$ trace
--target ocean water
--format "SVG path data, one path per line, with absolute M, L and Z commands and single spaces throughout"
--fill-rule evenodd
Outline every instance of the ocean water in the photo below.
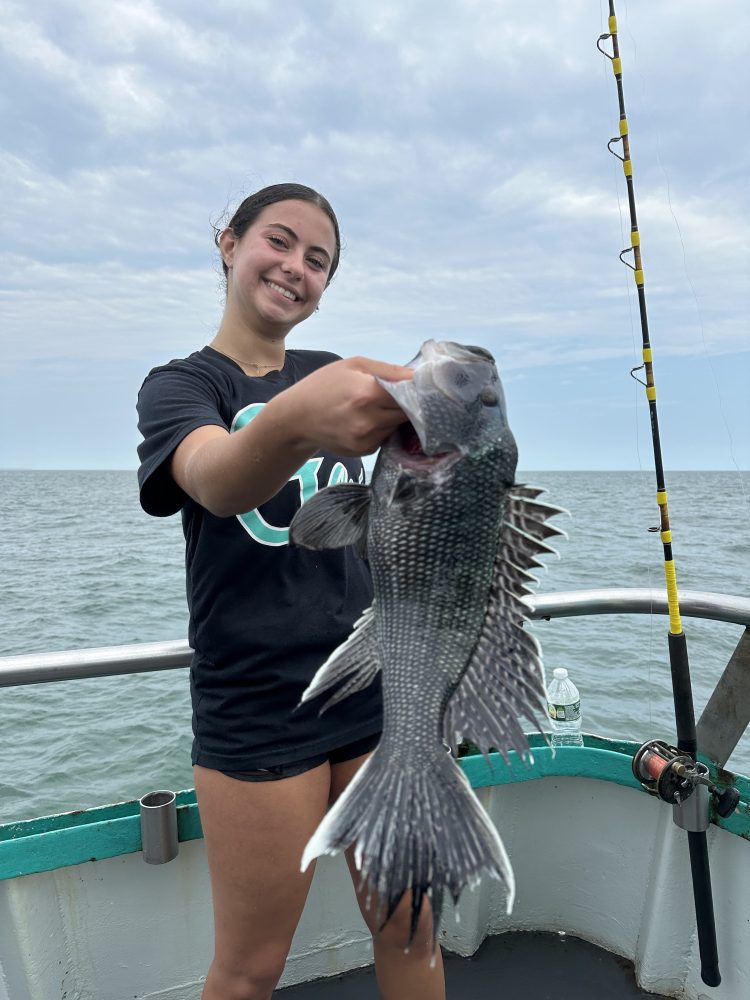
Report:
M 134 472 L 0 471 L 0 655 L 185 638 L 187 623 L 183 570 L 183 541 L 179 518 L 152 519 L 140 511 Z M 153 788 L 192 788 L 190 712 L 187 670 L 173 670 L 155 674 L 0 688 L 0 823 L 137 798 Z M 667 647 L 667 618 L 643 615 L 560 619 L 531 625 L 542 645 L 546 671 L 565 665 L 581 691 L 585 732 L 634 739 L 675 739 Z M 540 577 L 539 592 L 611 587 L 663 587 L 662 550 L 658 535 L 647 530 L 658 522 L 653 472 L 533 472 L 518 478 L 548 489 L 548 500 L 568 509 L 572 517 L 557 519 L 569 535 Z M 676 472 L 666 475 L 679 587 L 750 596 L 750 472 Z M 684 618 L 698 717 L 742 633 L 742 627 Z M 750 774 L 750 738 L 746 733 L 728 766 Z

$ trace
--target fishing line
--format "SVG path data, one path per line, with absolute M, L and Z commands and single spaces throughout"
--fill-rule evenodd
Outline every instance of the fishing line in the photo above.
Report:
M 643 369 L 651 424 L 657 504 L 659 508 L 660 526 L 669 618 L 668 647 L 672 682 L 678 750 L 689 760 L 695 761 L 697 754 L 696 725 L 686 638 L 682 626 L 662 455 L 653 364 L 653 355 L 647 318 L 644 269 L 641 253 L 641 237 L 637 219 L 628 123 L 625 107 L 617 23 L 613 0 L 609 0 L 608 33 L 600 35 L 596 43 L 599 50 L 611 63 L 616 82 L 619 110 L 619 134 L 608 141 L 607 148 L 621 163 L 626 180 L 631 226 L 630 246 L 620 252 L 620 260 L 632 270 L 637 289 L 643 348 Z M 703 827 L 687 827 L 701 965 L 702 981 L 710 986 L 718 986 L 721 981 L 719 969 L 706 833 Z M 612 55 L 602 47 L 602 41 L 611 40 Z M 612 147 L 619 143 L 622 155 Z M 632 253 L 632 262 L 624 257 Z
M 684 276 L 691 293 L 698 321 L 704 360 L 708 365 L 714 387 L 718 409 L 727 439 L 729 455 L 735 470 L 735 478 L 739 486 L 740 502 L 744 505 L 746 513 L 750 515 L 750 501 L 747 494 L 743 475 L 738 463 L 734 449 L 734 442 L 731 429 L 724 406 L 724 398 L 714 364 L 708 350 L 706 339 L 705 324 L 699 298 L 689 269 L 685 242 L 677 215 L 672 204 L 669 173 L 664 163 L 661 152 L 661 135 L 653 110 L 653 103 L 647 83 L 647 75 L 644 71 L 639 73 L 643 114 L 649 128 L 654 132 L 656 141 L 656 160 L 664 180 L 666 201 L 681 245 Z M 637 64 L 637 44 L 629 25 L 626 4 L 625 9 L 626 25 L 633 49 L 633 61 Z M 653 649 L 653 617 L 651 617 L 650 644 Z
M 735 454 L 733 435 L 724 404 L 724 398 L 714 364 L 707 347 L 705 325 L 699 297 L 689 269 L 685 242 L 671 198 L 670 178 L 661 153 L 661 134 L 654 111 L 654 102 L 651 96 L 652 90 L 648 84 L 648 70 L 644 68 L 637 74 L 639 79 L 642 111 L 647 129 L 655 134 L 656 160 L 664 181 L 666 201 L 671 216 L 681 245 L 684 276 L 692 296 L 698 321 L 704 359 L 707 363 L 713 382 L 718 410 L 723 424 L 727 440 L 730 459 L 735 471 L 735 478 L 738 483 L 741 502 L 750 516 L 750 502 L 746 490 L 745 481 Z M 629 24 L 628 4 L 624 3 L 624 20 L 632 49 L 634 66 L 638 64 L 637 43 Z M 649 655 L 649 684 L 651 677 L 651 657 L 653 653 L 653 630 L 654 620 L 652 615 L 650 619 Z M 653 705 L 649 702 L 650 711 Z
M 743 477 L 734 449 L 734 440 L 724 405 L 724 398 L 713 361 L 707 346 L 704 321 L 699 297 L 692 279 L 688 264 L 686 246 L 678 219 L 672 204 L 669 174 L 664 164 L 661 153 L 661 136 L 659 128 L 651 112 L 653 105 L 646 83 L 646 76 L 643 72 L 640 76 L 641 94 L 644 112 L 644 117 L 649 116 L 648 127 L 653 130 L 656 140 L 656 160 L 664 178 L 667 205 L 675 226 L 681 246 L 684 275 L 692 296 L 697 317 L 704 357 L 710 371 L 716 394 L 717 405 L 727 438 L 729 455 L 736 472 L 740 491 L 746 511 L 750 516 L 750 499 L 747 494 Z M 633 49 L 633 62 L 637 64 L 637 44 L 629 25 L 627 4 L 625 3 L 625 22 Z
M 630 283 L 625 275 L 623 278 L 628 306 L 629 319 L 633 352 L 633 357 L 637 358 L 638 352 L 636 342 L 635 327 Z M 625 230 L 623 220 L 623 213 L 620 192 L 620 177 L 616 166 L 613 162 L 612 167 L 614 179 L 614 186 L 618 209 L 621 239 L 621 243 L 625 244 Z M 635 388 L 636 410 L 636 449 L 639 467 L 639 471 L 644 472 L 643 468 L 640 448 L 637 415 L 637 401 L 639 397 L 638 390 Z M 604 16 L 602 4 L 602 0 L 600 0 L 600 30 L 604 32 Z M 602 63 L 602 75 L 604 80 L 608 79 L 606 66 Z M 609 113 L 605 124 L 609 125 Z
M 697 314 L 704 356 L 710 370 L 716 393 L 718 408 L 727 435 L 729 455 L 737 473 L 740 489 L 747 513 L 750 513 L 750 505 L 745 489 L 743 477 L 734 450 L 734 441 L 724 407 L 724 400 L 711 356 L 708 351 L 705 333 L 705 326 L 699 298 L 689 272 L 685 245 L 677 217 L 672 206 L 668 174 L 661 160 L 659 135 L 657 129 L 657 161 L 664 175 L 666 185 L 668 206 L 676 227 L 682 250 L 683 262 L 686 280 L 691 291 Z
M 641 397 L 638 389 L 634 386 L 635 410 L 635 427 L 636 449 L 638 461 L 639 472 L 644 473 L 643 463 L 640 448 L 639 417 L 640 413 L 639 404 Z M 633 349 L 633 357 L 637 359 L 638 353 L 636 342 L 633 312 L 631 284 L 625 276 L 625 282 L 627 293 L 628 309 Z M 620 219 L 621 245 L 625 245 L 625 235 L 620 194 L 620 177 L 616 167 L 613 163 L 613 170 L 616 178 L 615 183 L 618 208 Z M 650 588 L 650 561 L 647 559 L 648 577 L 648 584 Z M 635 42 L 629 30 L 632 43 L 635 50 Z M 627 4 L 625 4 L 625 16 L 627 21 Z M 634 51 L 634 63 L 638 62 Z M 606 77 L 606 67 L 603 66 L 603 71 Z
M 653 691 L 654 683 L 655 652 L 654 639 L 654 617 L 653 604 L 649 615 L 648 638 L 648 652 L 646 657 L 649 718 L 649 728 L 653 729 L 654 697 Z M 640 446 L 639 422 L 641 411 L 641 397 L 638 387 L 634 384 L 633 414 L 635 427 L 635 443 L 639 474 L 641 479 L 645 474 Z M 638 353 L 636 338 L 631 285 L 626 275 L 623 277 L 625 287 L 632 344 L 633 358 L 637 359 Z M 620 186 L 620 174 L 613 161 L 614 186 L 620 226 L 621 246 L 626 242 Z M 651 590 L 652 579 L 651 553 L 648 536 L 644 536 L 642 542 L 646 572 L 646 581 L 647 589 Z M 600 34 L 604 32 L 604 17 L 602 0 L 600 0 Z M 602 63 L 603 80 L 608 80 L 607 67 Z M 607 127 L 610 120 L 607 115 Z M 632 368 L 631 373 L 636 370 Z

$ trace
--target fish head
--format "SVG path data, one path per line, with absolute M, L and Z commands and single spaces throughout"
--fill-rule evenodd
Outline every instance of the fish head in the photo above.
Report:
M 513 451 L 512 464 L 515 468 L 515 445 L 508 424 L 504 393 L 492 355 L 484 348 L 445 341 L 427 340 L 409 366 L 414 372 L 412 379 L 396 382 L 378 380 L 404 411 L 408 419 L 383 446 L 391 451 L 399 449 L 400 464 L 409 464 L 431 459 L 456 460 L 464 456 L 477 456 L 498 445 L 505 445 Z

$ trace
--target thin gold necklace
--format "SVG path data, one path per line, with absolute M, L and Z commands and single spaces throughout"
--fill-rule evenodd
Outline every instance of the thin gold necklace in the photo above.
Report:
M 284 363 L 284 359 L 279 363 L 274 363 L 266 365 L 262 365 L 252 362 L 245 361 L 228 354 L 227 352 L 214 347 L 215 350 L 242 366 L 252 367 L 257 371 L 275 368 L 282 368 Z

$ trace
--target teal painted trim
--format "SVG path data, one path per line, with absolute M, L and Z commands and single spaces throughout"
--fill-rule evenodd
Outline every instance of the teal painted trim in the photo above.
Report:
M 486 758 L 477 754 L 461 758 L 459 762 L 474 788 L 516 783 L 550 777 L 579 777 L 612 782 L 639 790 L 641 786 L 634 776 L 631 765 L 632 755 L 626 755 L 621 752 L 587 746 L 583 748 L 569 747 L 558 749 L 554 755 L 548 746 L 532 747 L 533 763 L 520 759 L 517 754 L 511 754 L 507 764 L 501 755 L 493 752 Z
M 140 806 L 138 800 L 123 803 L 0 826 L 0 880 L 48 871 L 60 868 L 141 851 Z M 183 842 L 203 837 L 194 790 L 176 793 L 178 840 Z
M 47 871 L 141 851 L 140 810 L 138 800 L 0 826 L 0 880 Z M 556 777 L 578 777 L 611 782 L 637 790 L 642 788 L 632 774 L 631 759 L 639 744 L 586 735 L 584 748 L 560 748 L 554 756 L 541 736 L 529 737 L 534 759 L 528 764 L 511 752 L 507 764 L 498 753 L 491 753 L 488 759 L 476 753 L 459 758 L 459 764 L 474 788 Z M 743 802 L 729 819 L 713 818 L 716 824 L 727 831 L 750 841 L 750 779 L 711 768 L 712 778 L 717 785 L 736 784 Z M 178 839 L 182 842 L 202 838 L 202 831 L 194 790 L 177 792 Z

